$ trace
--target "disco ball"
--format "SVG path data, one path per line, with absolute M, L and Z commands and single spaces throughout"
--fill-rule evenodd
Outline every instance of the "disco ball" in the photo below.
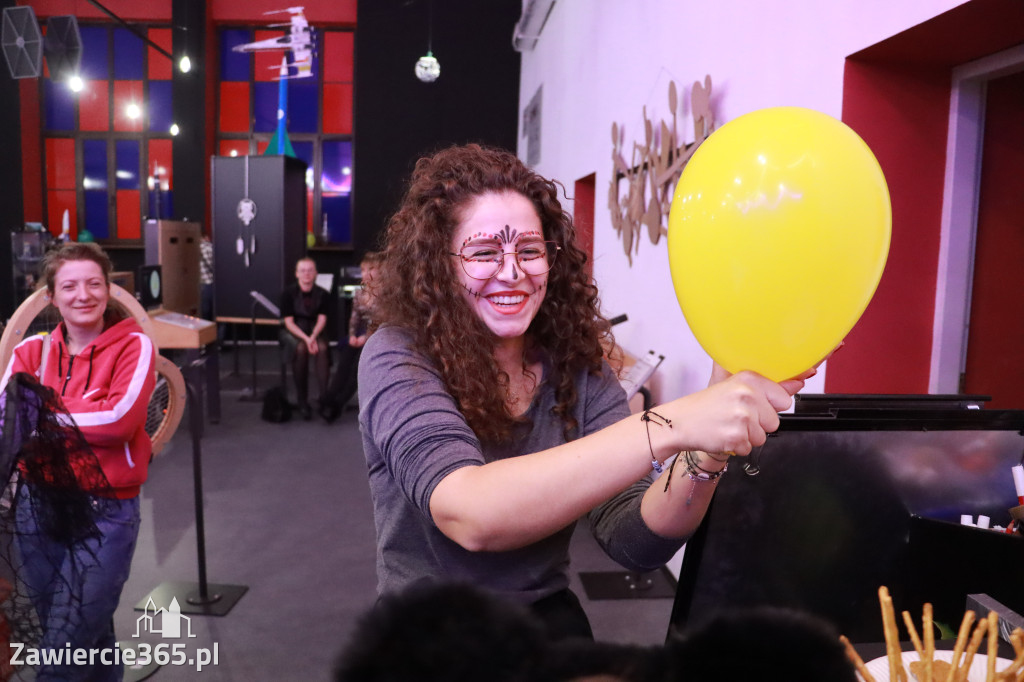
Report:
M 427 55 L 420 58 L 417 62 L 415 68 L 416 77 L 423 82 L 429 83 L 434 81 L 440 76 L 440 66 L 438 60 L 428 51 Z

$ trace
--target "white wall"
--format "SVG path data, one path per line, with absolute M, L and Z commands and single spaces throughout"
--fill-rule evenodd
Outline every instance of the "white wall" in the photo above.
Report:
M 628 313 L 629 321 L 614 328 L 619 345 L 637 356 L 653 348 L 667 357 L 652 383 L 657 403 L 704 388 L 711 362 L 689 331 L 675 299 L 664 238 L 655 246 L 644 236 L 631 268 L 610 222 L 607 201 L 611 172 L 611 123 L 625 126 L 625 151 L 643 139 L 643 106 L 652 120 L 671 119 L 668 109 L 668 82 L 675 80 L 687 112 L 678 127 L 687 142 L 693 140 L 693 124 L 689 114 L 689 91 L 692 83 L 710 73 L 713 83 L 712 100 L 717 126 L 755 109 L 786 105 L 809 107 L 840 118 L 845 57 L 961 4 L 960 0 L 796 0 L 558 0 L 534 50 L 523 53 L 520 101 L 523 107 L 543 84 L 540 174 L 563 181 L 570 195 L 576 179 L 596 171 L 595 244 L 595 274 L 607 316 Z M 824 370 L 807 385 L 806 392 L 823 392 Z M 520 157 L 525 158 L 525 140 L 521 137 Z

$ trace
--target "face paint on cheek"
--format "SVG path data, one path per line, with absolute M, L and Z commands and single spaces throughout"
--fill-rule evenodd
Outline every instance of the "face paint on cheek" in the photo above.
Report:
M 464 282 L 459 282 L 459 285 L 468 292 L 468 293 L 476 298 L 482 297 L 479 291 L 475 291 L 468 286 Z

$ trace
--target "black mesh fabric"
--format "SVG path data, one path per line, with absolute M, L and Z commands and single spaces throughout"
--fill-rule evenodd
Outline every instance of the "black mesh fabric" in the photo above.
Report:
M 9 643 L 18 642 L 29 648 L 36 647 L 42 634 L 40 624 L 27 590 L 18 578 L 22 568 L 17 542 L 18 528 L 15 518 L 19 484 L 30 483 L 33 489 L 31 512 L 39 529 L 53 541 L 68 547 L 67 555 L 73 562 L 83 542 L 98 535 L 90 495 L 109 496 L 111 489 L 96 457 L 52 390 L 42 385 L 31 374 L 13 374 L 0 398 L 0 479 L 4 488 L 0 500 L 0 679 L 32 679 L 30 671 L 11 669 Z M 54 591 L 63 589 L 62 585 L 52 585 Z

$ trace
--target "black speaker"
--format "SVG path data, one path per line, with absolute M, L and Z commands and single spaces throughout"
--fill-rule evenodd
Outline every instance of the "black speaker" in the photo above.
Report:
M 3 8 L 2 29 L 0 40 L 5 60 L 12 77 L 15 79 L 39 77 L 41 71 L 43 39 L 32 7 L 25 6 Z
M 137 267 L 137 289 L 135 293 L 143 308 L 148 311 L 162 308 L 164 292 L 162 266 L 158 264 L 148 264 Z
M 212 157 L 212 233 L 214 249 L 215 308 L 219 317 L 250 317 L 253 305 L 250 291 L 256 291 L 276 303 L 284 287 L 294 282 L 295 262 L 306 254 L 306 163 L 292 156 Z M 257 317 L 267 317 L 271 314 L 259 307 Z
M 47 31 L 43 44 L 43 51 L 49 70 L 51 79 L 58 80 L 66 79 L 79 73 L 82 54 L 82 45 L 77 20 L 74 15 L 50 17 L 47 21 Z

